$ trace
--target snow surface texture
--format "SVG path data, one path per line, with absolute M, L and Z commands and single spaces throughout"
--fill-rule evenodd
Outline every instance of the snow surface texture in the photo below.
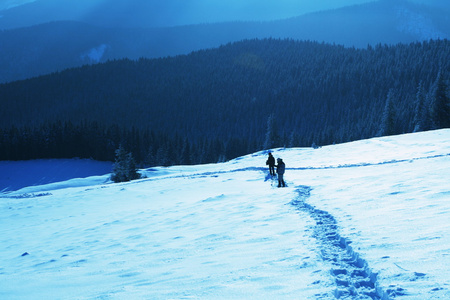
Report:
M 264 167 L 267 153 L 260 152 L 224 163 L 194 166 L 181 166 L 143 170 L 148 178 L 128 183 L 99 183 L 105 176 L 24 188 L 18 191 L 0 194 L 0 299 L 406 299 L 450 299 L 450 129 L 428 132 L 373 139 L 314 149 L 275 149 L 274 156 L 285 160 L 287 188 L 277 188 L 274 180 L 265 180 L 268 170 Z

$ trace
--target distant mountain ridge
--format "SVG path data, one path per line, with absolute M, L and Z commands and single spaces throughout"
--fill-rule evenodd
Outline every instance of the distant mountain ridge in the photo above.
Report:
M 265 22 L 238 22 L 194 25 L 164 28 L 106 28 L 78 22 L 60 21 L 19 29 L 0 31 L 0 82 L 8 82 L 32 77 L 86 64 L 104 62 L 108 60 L 124 58 L 136 59 L 142 57 L 153 58 L 186 54 L 197 50 L 217 47 L 224 44 L 245 39 L 262 38 L 288 38 L 298 40 L 310 40 L 344 45 L 350 47 L 364 48 L 368 45 L 407 43 L 432 39 L 445 39 L 450 37 L 450 20 L 446 10 L 399 0 L 395 1 L 380 0 L 376 2 L 333 10 L 314 13 L 284 20 Z
M 297 0 L 268 0 L 264 1 L 252 0 L 238 0 L 222 1 L 200 0 L 81 0 L 74 1 L 70 0 L 3 0 L 7 3 L 0 3 L 0 29 L 10 29 L 33 26 L 54 21 L 76 21 L 88 23 L 96 26 L 114 28 L 118 27 L 125 28 L 144 28 L 182 26 L 182 25 L 238 21 L 264 21 L 282 19 L 303 15 L 309 13 L 334 9 L 341 7 L 372 2 L 374 0 L 345 0 L 345 4 L 340 4 L 340 1 L 325 1 L 321 4 L 314 0 L 304 0 L 300 6 Z M 448 0 L 408 0 L 409 2 L 425 4 L 429 6 L 445 10 L 449 13 L 450 8 Z M 388 2 L 397 2 L 406 0 L 391 0 Z
M 225 1 L 207 0 L 78 0 L 1 0 L 9 1 L 9 5 L 0 2 L 0 15 L 4 15 L 0 22 L 0 29 L 11 29 L 21 27 L 26 27 L 61 20 L 67 20 L 83 22 L 102 27 L 141 28 L 166 27 L 179 26 L 191 24 L 198 24 L 237 21 L 262 21 L 282 19 L 322 10 L 332 9 L 359 3 L 370 2 L 371 0 L 320 1 L 314 0 L 302 0 L 300 5 L 298 0 L 231 0 Z M 6 6 L 13 9 L 3 10 Z

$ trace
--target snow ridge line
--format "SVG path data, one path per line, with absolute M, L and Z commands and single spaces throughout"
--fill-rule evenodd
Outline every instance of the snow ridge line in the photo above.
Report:
M 382 162 L 372 163 L 367 163 L 347 164 L 332 166 L 334 165 L 315 167 L 286 167 L 286 170 L 315 170 L 332 169 L 349 168 L 371 166 L 400 163 L 409 162 L 419 160 L 439 158 L 443 157 L 450 156 L 450 152 L 446 154 L 441 154 L 430 156 L 420 157 L 398 160 L 391 160 Z M 165 176 L 153 178 L 141 179 L 142 180 L 155 180 L 177 178 L 190 177 L 213 176 L 223 174 L 239 172 L 252 171 L 260 171 L 265 172 L 269 169 L 266 167 L 246 167 L 237 169 L 218 171 L 211 171 L 199 173 L 184 174 L 178 175 Z
M 217 176 L 221 174 L 250 171 L 255 171 L 266 172 L 268 167 L 247 167 L 245 168 L 240 168 L 232 170 L 216 171 L 212 171 L 197 173 L 164 176 L 160 176 L 152 178 L 145 178 L 129 182 L 117 183 L 116 186 L 119 185 L 125 186 L 131 184 L 135 184 L 141 182 L 160 180 L 181 178 L 198 177 Z M 286 168 L 286 170 L 292 170 L 296 171 L 307 170 L 315 170 L 334 169 L 347 168 L 371 166 L 390 164 L 398 163 L 411 162 L 417 160 L 430 159 L 450 156 L 450 152 L 446 154 L 442 154 L 431 156 L 421 157 L 399 160 L 393 160 L 375 163 L 369 163 L 347 164 L 334 166 L 306 167 L 302 167 Z M 57 188 L 45 190 L 48 193 L 27 193 L 17 194 L 16 191 L 0 192 L 0 198 L 12 198 L 16 199 L 27 198 L 32 198 L 51 195 L 53 195 L 47 191 L 58 190 L 62 188 L 55 187 Z M 97 188 L 105 188 L 110 187 L 110 185 L 106 182 Z M 96 189 L 91 187 L 86 189 L 87 190 Z M 143 169 L 145 171 L 153 168 Z
M 299 210 L 308 213 L 316 222 L 313 237 L 318 240 L 322 259 L 333 264 L 330 272 L 336 283 L 336 289 L 334 292 L 335 299 L 361 299 L 384 300 L 390 300 L 389 296 L 381 287 L 377 280 L 377 274 L 370 269 L 367 261 L 361 258 L 359 254 L 350 246 L 351 241 L 345 238 L 340 235 L 336 219 L 326 211 L 320 210 L 304 201 L 310 196 L 311 188 L 307 186 L 299 186 L 297 190 L 300 195 L 290 203 Z
M 288 170 L 320 170 L 329 169 L 350 168 L 358 167 L 373 166 L 401 163 L 410 162 L 419 160 L 430 159 L 439 158 L 443 157 L 450 156 L 450 152 L 446 154 L 442 154 L 430 156 L 405 159 L 395 160 L 391 160 L 382 162 L 372 163 L 368 163 L 346 164 L 334 166 L 332 165 L 329 166 L 311 167 L 287 168 L 285 169 Z

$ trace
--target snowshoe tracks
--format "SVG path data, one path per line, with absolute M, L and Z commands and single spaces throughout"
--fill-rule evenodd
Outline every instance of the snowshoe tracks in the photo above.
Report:
M 299 186 L 297 190 L 300 195 L 290 203 L 299 210 L 308 213 L 315 221 L 313 237 L 317 239 L 319 243 L 321 257 L 324 261 L 329 262 L 332 266 L 330 272 L 335 281 L 336 287 L 333 295 L 338 299 L 356 299 L 389 300 L 390 298 L 386 292 L 382 290 L 377 281 L 377 274 L 370 269 L 367 262 L 350 246 L 351 242 L 340 235 L 336 219 L 328 212 L 320 210 L 305 202 L 310 195 L 311 188 L 306 186 Z

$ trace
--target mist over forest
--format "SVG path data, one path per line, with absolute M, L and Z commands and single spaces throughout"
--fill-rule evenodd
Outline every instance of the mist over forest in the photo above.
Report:
M 118 11 L 108 11 L 98 15 L 92 14 L 92 20 L 99 22 L 118 22 L 125 27 L 105 27 L 84 22 L 63 20 L 22 28 L 0 31 L 0 44 L 2 48 L 2 55 L 0 59 L 0 83 L 29 78 L 87 64 L 94 64 L 116 59 L 128 58 L 132 59 L 147 58 L 155 58 L 185 54 L 203 49 L 211 49 L 228 43 L 249 39 L 274 38 L 315 41 L 352 47 L 365 48 L 369 45 L 407 43 L 449 38 L 450 34 L 450 20 L 446 11 L 432 6 L 423 6 L 404 1 L 391 1 L 384 0 L 371 3 L 318 12 L 276 21 L 254 22 L 228 22 L 156 28 L 131 28 L 128 19 L 118 18 Z M 29 20 L 26 18 L 15 18 L 14 20 Z M 130 18 L 137 22 L 141 18 Z M 1 23 L 5 18 L 0 18 Z

